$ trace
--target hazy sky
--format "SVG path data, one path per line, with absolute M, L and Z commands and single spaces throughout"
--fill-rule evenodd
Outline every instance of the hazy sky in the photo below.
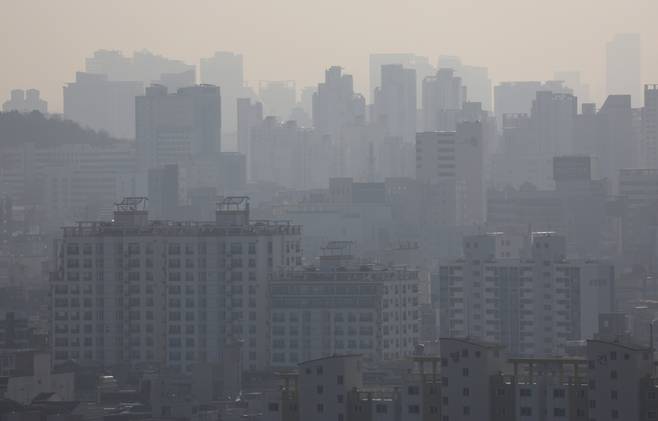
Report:
M 339 64 L 354 75 L 357 88 L 366 95 L 368 84 L 368 54 L 372 52 L 409 52 L 429 56 L 434 64 L 440 54 L 457 54 L 466 64 L 487 65 L 494 81 L 509 80 L 550 79 L 555 70 L 580 70 L 597 95 L 603 87 L 606 43 L 616 32 L 640 32 L 643 43 L 643 77 L 646 82 L 658 82 L 658 49 L 657 0 L 331 0 L 103 0 L 0 0 L 0 54 L 2 66 L 0 72 L 0 100 L 4 101 L 12 88 L 39 88 L 53 111 L 61 111 L 62 85 L 74 79 L 74 71 L 83 69 L 84 59 L 98 49 L 118 49 L 130 54 L 135 50 L 145 48 L 157 53 L 198 65 L 199 58 L 211 55 L 217 49 L 244 53 L 246 78 L 250 81 L 296 79 L 299 87 L 317 83 L 323 76 L 324 68 Z

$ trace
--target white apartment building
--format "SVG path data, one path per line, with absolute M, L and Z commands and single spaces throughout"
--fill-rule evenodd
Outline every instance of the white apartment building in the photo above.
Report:
M 418 271 L 402 267 L 359 266 L 353 263 L 324 265 L 334 256 L 324 256 L 320 267 L 279 273 L 275 273 L 271 284 L 272 356 L 272 367 L 293 367 L 301 361 L 319 358 L 335 354 L 356 353 L 363 354 L 365 360 L 375 362 L 400 359 L 411 355 L 419 341 L 420 333 L 420 283 Z
M 566 238 L 552 233 L 533 233 L 520 258 L 496 258 L 499 241 L 491 241 L 491 237 L 503 234 L 488 234 L 464 237 L 464 258 L 442 263 L 439 270 L 439 299 L 441 334 L 447 337 L 471 337 L 498 343 L 506 347 L 508 353 L 513 356 L 535 357 L 558 355 L 564 353 L 566 341 L 591 338 L 598 331 L 598 314 L 613 312 L 614 270 L 610 263 L 586 260 L 570 260 L 566 258 Z
M 112 222 L 83 222 L 64 228 L 64 233 L 56 248 L 57 267 L 52 276 L 52 344 L 55 365 L 71 359 L 86 363 L 99 363 L 106 366 L 125 364 L 161 364 L 188 372 L 195 362 L 221 363 L 226 346 L 240 344 L 242 368 L 246 370 L 264 369 L 269 366 L 270 358 L 268 295 L 268 275 L 273 271 L 293 269 L 301 264 L 300 227 L 286 223 L 249 221 L 248 198 L 236 197 L 221 201 L 214 222 L 187 222 L 149 221 L 141 198 L 128 198 L 118 205 Z

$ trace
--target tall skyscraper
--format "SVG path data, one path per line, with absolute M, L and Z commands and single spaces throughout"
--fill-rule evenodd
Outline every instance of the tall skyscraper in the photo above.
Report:
M 455 75 L 461 77 L 463 85 L 466 87 L 468 94 L 468 100 L 472 102 L 481 102 L 483 110 L 492 111 L 492 84 L 489 76 L 487 67 L 467 65 L 462 64 L 460 57 L 443 55 L 439 57 L 438 64 L 438 69 L 449 68 L 455 70 Z
M 265 116 L 275 116 L 283 120 L 287 120 L 296 104 L 296 88 L 294 81 L 260 81 L 258 94 L 263 104 Z
M 248 98 L 237 98 L 237 140 L 238 152 L 246 156 L 246 170 L 249 178 L 251 173 L 251 164 L 252 154 L 250 149 L 251 145 L 251 129 L 260 125 L 263 120 L 263 108 L 262 103 L 258 102 L 252 103 L 252 100 Z
M 77 72 L 75 82 L 67 84 L 63 89 L 64 107 L 64 116 L 84 126 L 97 130 L 104 130 L 114 137 L 121 138 L 135 138 L 135 97 L 143 94 L 145 85 L 140 81 L 115 81 L 109 80 L 107 74 L 97 74 Z
M 211 85 L 203 85 L 181 88 L 175 93 L 169 94 L 165 86 L 155 85 L 146 89 L 146 94 L 136 98 L 136 137 L 139 167 L 143 171 L 167 164 L 177 164 L 185 172 L 189 187 L 216 187 L 218 183 L 219 154 L 221 150 L 221 101 L 219 88 Z
M 460 77 L 456 76 L 454 70 L 449 68 L 439 69 L 435 76 L 424 78 L 422 85 L 422 100 L 423 130 L 428 131 L 454 131 L 457 120 L 457 115 L 466 99 L 468 89 L 464 86 Z
M 381 87 L 376 88 L 372 111 L 371 120 L 381 124 L 386 128 L 389 136 L 398 137 L 407 142 L 414 142 L 416 132 L 416 72 L 412 69 L 406 69 L 401 65 L 391 64 L 381 66 L 382 77 Z
M 641 146 L 642 158 L 641 162 L 644 168 L 658 169 L 658 85 L 644 85 L 644 105 L 642 109 L 641 120 L 641 133 L 642 139 Z
M 571 89 L 565 86 L 562 81 L 548 81 L 544 82 L 536 81 L 510 81 L 506 82 L 502 82 L 494 87 L 494 109 L 496 117 L 498 121 L 498 127 L 502 129 L 503 117 L 506 114 L 530 114 L 534 100 L 538 91 L 549 91 L 555 93 L 574 93 Z
M 426 77 L 433 76 L 436 72 L 436 68 L 432 65 L 427 57 L 419 56 L 409 53 L 376 53 L 369 56 L 369 93 L 370 103 L 374 102 L 375 90 L 381 86 L 381 66 L 391 64 L 398 64 L 408 69 L 414 69 L 416 72 L 416 88 L 417 108 L 421 108 L 422 88 L 422 82 Z
M 237 98 L 245 97 L 244 86 L 244 75 L 243 55 L 237 53 L 222 51 L 217 51 L 212 57 L 206 58 L 202 58 L 200 64 L 200 73 L 201 83 L 215 85 L 220 87 L 222 94 L 222 130 L 226 133 L 230 133 L 235 132 L 238 126 L 236 102 Z
M 642 99 L 641 58 L 641 40 L 639 34 L 631 33 L 617 34 L 606 46 L 606 91 L 607 95 L 622 95 L 627 94 L 631 95 L 632 105 L 636 107 L 640 106 Z
M 329 135 L 334 140 L 339 139 L 342 128 L 349 124 L 365 120 L 365 101 L 362 96 L 354 93 L 352 75 L 342 74 L 342 67 L 334 66 L 325 71 L 325 81 L 319 84 L 317 92 L 313 96 L 313 121 L 315 129 L 323 136 Z

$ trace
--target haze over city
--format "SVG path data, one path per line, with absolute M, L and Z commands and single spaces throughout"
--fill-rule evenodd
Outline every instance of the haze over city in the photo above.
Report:
M 658 421 L 658 337 L 658 34 L 656 1 L 346 1 L 287 0 L 201 1 L 28 1 L 3 2 L 0 8 L 0 274 L 0 421 Z
M 604 45 L 615 33 L 634 32 L 643 37 L 643 74 L 645 78 L 658 73 L 658 53 L 651 47 L 658 34 L 653 18 L 658 12 L 658 4 L 650 0 L 617 1 L 613 0 L 551 1 L 503 0 L 499 1 L 471 0 L 458 1 L 414 0 L 402 3 L 393 0 L 327 1 L 286 0 L 282 2 L 253 0 L 131 1 L 68 0 L 61 2 L 27 0 L 3 2 L 2 10 L 4 18 L 0 48 L 4 65 L 0 91 L 4 92 L 16 86 L 38 85 L 45 96 L 51 99 L 53 111 L 61 111 L 61 87 L 73 72 L 82 67 L 84 58 L 97 49 L 117 49 L 127 53 L 144 49 L 193 64 L 217 50 L 239 51 L 245 56 L 245 79 L 255 84 L 259 80 L 296 80 L 299 86 L 311 85 L 321 78 L 324 68 L 338 63 L 354 75 L 357 91 L 365 92 L 368 86 L 367 59 L 369 53 L 409 52 L 435 59 L 442 54 L 458 55 L 466 62 L 489 67 L 493 81 L 550 79 L 556 70 L 579 70 L 591 86 L 596 99 L 604 99 Z

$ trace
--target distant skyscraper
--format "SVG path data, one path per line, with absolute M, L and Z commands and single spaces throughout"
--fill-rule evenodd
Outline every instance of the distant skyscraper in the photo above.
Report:
M 455 71 L 455 75 L 462 78 L 462 84 L 466 87 L 468 94 L 468 100 L 472 102 L 481 102 L 483 110 L 492 111 L 492 84 L 486 67 L 466 65 L 462 64 L 460 58 L 455 56 L 447 56 L 443 55 L 439 57 L 438 65 L 439 69 L 446 68 L 450 68 Z
M 114 137 L 121 138 L 135 138 L 135 97 L 144 93 L 143 83 L 139 81 L 109 81 L 107 75 L 76 72 L 76 81 L 67 85 L 63 88 L 64 106 L 64 116 L 84 126 L 97 130 L 104 130 Z
M 351 75 L 343 74 L 341 67 L 334 66 L 325 71 L 325 81 L 319 84 L 317 92 L 313 95 L 313 120 L 314 126 L 321 136 L 329 135 L 334 139 L 338 139 L 342 128 L 349 124 L 353 124 L 357 121 L 363 121 L 365 117 L 365 101 L 361 95 L 355 94 L 353 87 L 353 79 Z
M 612 41 L 608 42 L 606 48 L 606 87 L 608 95 L 619 94 L 630 94 L 632 99 L 632 105 L 636 107 L 640 106 L 642 99 L 641 60 L 641 43 L 639 34 L 628 33 L 626 34 L 616 34 Z
M 2 109 L 5 112 L 13 111 L 26 112 L 38 111 L 43 114 L 48 113 L 48 103 L 40 98 L 40 92 L 35 89 L 29 89 L 26 91 L 19 89 L 11 90 L 10 100 L 4 102 Z
M 641 118 L 642 124 L 641 134 L 642 138 L 641 150 L 642 154 L 642 164 L 645 168 L 658 169 L 658 85 L 644 85 L 644 105 Z
M 369 61 L 369 89 L 370 103 L 374 102 L 375 89 L 381 86 L 381 66 L 389 64 L 399 64 L 406 68 L 416 70 L 416 94 L 417 102 L 416 107 L 420 109 L 422 94 L 422 82 L 425 78 L 435 74 L 436 70 L 427 57 L 419 56 L 408 53 L 378 53 L 374 54 L 370 54 Z
M 371 120 L 382 124 L 387 130 L 389 136 L 399 137 L 407 142 L 415 141 L 416 127 L 416 72 L 412 69 L 407 69 L 397 64 L 381 65 L 382 78 L 381 87 L 376 88 Z
M 222 130 L 226 133 L 234 133 L 238 125 L 237 121 L 236 98 L 245 97 L 244 88 L 244 78 L 243 55 L 231 52 L 218 51 L 211 57 L 201 59 L 200 70 L 201 83 L 215 85 L 220 87 L 222 94 Z
M 289 118 L 291 110 L 295 107 L 296 101 L 296 89 L 294 81 L 262 81 L 259 86 L 259 90 L 258 94 L 263 104 L 265 116 L 275 116 L 285 120 Z
M 454 131 L 458 113 L 466 99 L 467 92 L 466 88 L 462 83 L 462 79 L 456 75 L 453 69 L 446 68 L 439 70 L 435 76 L 427 77 L 423 80 L 422 95 L 423 130 L 428 131 Z
M 155 83 L 165 86 L 169 91 L 174 92 L 181 88 L 192 86 L 196 85 L 196 73 L 194 69 L 190 69 L 182 72 L 170 73 L 163 73 L 160 75 L 160 79 Z
M 168 164 L 177 164 L 185 171 L 189 187 L 217 186 L 218 182 L 219 154 L 221 150 L 221 101 L 219 87 L 204 85 L 182 88 L 175 93 L 168 94 L 165 86 L 155 85 L 146 89 L 146 95 L 136 97 L 136 137 L 139 165 L 142 171 Z
M 251 144 L 251 129 L 260 125 L 263 120 L 263 110 L 262 103 L 258 102 L 252 103 L 252 100 L 248 98 L 237 98 L 237 141 L 238 151 L 246 156 L 246 171 L 249 176 L 251 173 L 251 162 L 252 156 L 250 148 Z

